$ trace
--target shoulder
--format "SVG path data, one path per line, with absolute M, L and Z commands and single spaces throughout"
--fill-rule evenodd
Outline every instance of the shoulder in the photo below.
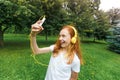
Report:
M 76 53 L 74 56 L 73 62 L 76 63 L 80 63 L 80 59 L 78 57 Z
M 72 64 L 72 71 L 76 72 L 80 72 L 80 60 L 76 54 L 75 53 L 74 58 Z
M 50 45 L 50 51 L 53 52 L 55 45 L 53 44 L 54 45 Z

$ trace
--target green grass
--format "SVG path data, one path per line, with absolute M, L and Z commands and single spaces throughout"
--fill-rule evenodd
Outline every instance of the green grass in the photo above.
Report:
M 44 80 L 45 75 L 47 70 L 47 67 L 40 65 L 35 63 L 33 59 L 30 55 L 31 55 L 31 51 L 29 42 L 29 38 L 28 35 L 23 35 L 15 34 L 13 35 L 9 34 L 5 34 L 5 47 L 1 48 L 0 49 L 0 80 Z M 115 53 L 108 50 L 107 51 L 106 43 L 99 42 L 95 43 L 91 42 L 85 42 L 81 44 L 81 46 L 82 50 L 85 64 L 81 66 L 81 71 L 79 74 L 79 79 L 77 80 L 120 80 L 120 54 Z M 44 35 L 40 37 L 37 37 L 38 43 L 38 45 L 41 45 L 41 47 L 48 46 L 54 43 L 56 38 L 57 37 L 48 37 L 48 41 L 45 41 Z M 50 53 L 46 53 L 48 54 L 44 54 L 36 56 L 37 59 L 41 62 L 48 65 L 50 57 Z

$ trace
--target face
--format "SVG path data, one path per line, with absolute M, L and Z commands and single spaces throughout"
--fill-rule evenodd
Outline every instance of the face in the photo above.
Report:
M 71 41 L 71 37 L 67 29 L 65 29 L 67 28 L 63 29 L 60 31 L 59 38 L 61 45 L 62 48 L 64 48 L 68 47 Z

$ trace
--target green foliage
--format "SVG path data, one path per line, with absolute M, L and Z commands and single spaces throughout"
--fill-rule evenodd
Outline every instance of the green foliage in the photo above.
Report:
M 74 24 L 78 29 L 81 33 L 85 30 L 88 29 L 95 29 L 92 27 L 96 27 L 97 25 L 94 26 L 94 23 L 98 23 L 94 21 L 94 19 L 93 15 L 97 12 L 95 8 L 97 7 L 98 9 L 99 5 L 99 0 L 98 1 L 84 0 L 78 1 L 80 0 L 41 0 L 43 1 L 39 0 L 10 0 L 8 1 L 6 0 L 1 2 L 6 4 L 10 3 L 9 4 L 9 7 L 7 4 L 6 8 L 8 8 L 7 7 L 11 10 L 5 10 L 4 12 L 5 14 L 10 15 L 9 18 L 10 16 L 9 22 L 13 23 L 11 25 L 11 26 L 14 25 L 19 31 L 17 32 L 24 30 L 24 26 L 26 26 L 30 29 L 31 26 L 30 25 L 39 19 L 40 16 L 46 15 L 47 19 L 44 25 L 46 32 L 50 32 L 47 34 L 55 34 L 50 30 L 55 30 L 53 31 L 58 32 L 61 26 L 65 25 L 66 24 Z M 9 14 L 5 12 L 5 11 L 12 12 L 12 14 Z M 100 20 L 102 21 L 100 25 L 103 24 L 104 19 Z M 53 29 L 48 29 L 48 28 L 52 28 Z M 5 8 L 3 9 L 0 10 L 4 10 Z M 2 5 L 1 8 L 3 8 Z M 100 14 L 102 15 L 101 12 Z M 5 20 L 4 18 L 3 20 Z M 3 23 L 2 21 L 1 23 Z M 6 25 L 8 25 L 7 23 Z M 17 31 L 16 29 L 15 31 Z M 11 8 L 12 7 L 14 8 Z M 49 27 L 50 26 L 52 27 Z
M 12 3 L 9 1 L 0 1 L 0 6 L 1 4 L 0 9 L 0 14 L 1 12 L 0 19 L 1 17 L 0 22 L 0 24 L 5 24 L 5 23 L 9 24 L 12 23 L 11 18 L 13 17 L 14 11 L 15 11 L 17 6 Z M 13 10 L 13 8 L 14 8 L 14 9 Z M 1 27 L 1 26 L 0 25 L 0 27 Z
M 0 23 L 0 33 L 4 34 L 5 31 L 9 28 L 13 29 L 15 30 L 10 30 L 10 32 L 19 33 L 29 33 L 31 28 L 31 24 L 35 23 L 41 16 L 46 15 L 46 20 L 43 26 L 44 26 L 44 32 L 41 33 L 45 35 L 46 35 L 46 39 L 48 35 L 54 35 L 57 33 L 59 33 L 59 31 L 63 25 L 68 25 L 68 24 L 76 26 L 76 27 L 82 37 L 85 33 L 84 30 L 92 30 L 93 32 L 93 33 L 90 34 L 94 34 L 94 32 L 97 28 L 99 31 L 105 31 L 106 29 L 109 25 L 108 20 L 104 12 L 98 10 L 100 2 L 99 2 L 100 0 L 95 1 L 87 0 L 0 0 L 0 14 L 1 12 L 0 18 L 1 16 Z M 96 21 L 94 17 L 94 16 L 92 15 L 96 15 L 97 17 Z M 100 27 L 102 29 L 99 29 Z M 14 27 L 16 28 L 11 28 Z M 7 32 L 9 32 L 8 30 Z
M 95 39 L 105 39 L 106 34 L 106 30 L 108 29 L 109 26 L 110 28 L 109 19 L 106 13 L 102 11 L 99 11 L 100 0 L 90 1 L 92 0 L 66 0 L 68 1 L 67 5 L 68 3 L 68 8 L 66 9 L 69 13 L 70 19 L 72 19 L 71 21 L 73 22 L 78 29 L 79 33 L 80 31 L 81 36 L 84 36 L 84 34 L 87 34 L 87 36 L 91 36 L 94 35 Z M 92 32 L 84 32 L 87 30 L 92 30 Z M 95 14 L 96 18 L 94 16 Z
M 72 19 L 72 22 L 77 26 L 79 31 L 81 32 L 86 29 L 88 29 L 93 26 L 90 26 L 91 21 L 90 23 L 93 14 L 95 13 L 93 13 L 94 9 L 90 6 L 92 4 L 91 1 L 85 0 L 80 0 L 82 1 L 76 0 L 68 0 L 68 11 L 70 15 L 70 19 Z
M 100 12 L 96 14 L 96 18 L 94 23 L 93 21 L 94 27 L 93 26 L 94 34 L 93 32 L 95 39 L 102 40 L 107 38 L 105 36 L 107 35 L 107 31 L 111 26 L 109 20 L 109 18 L 106 13 L 102 11 L 97 11 Z
M 1 28 L 4 24 L 4 27 L 8 27 L 8 28 L 14 25 L 16 27 L 17 27 L 18 30 L 23 30 L 21 29 L 25 27 L 23 26 L 27 26 L 30 20 L 28 19 L 32 16 L 33 12 L 32 14 L 31 10 L 29 10 L 26 6 L 22 5 L 15 4 L 10 1 L 6 1 L 8 0 L 4 1 L 0 1 L 1 6 L 0 7 L 0 14 L 1 12 L 0 18 L 1 16 L 0 23 L 1 25 L 0 26 Z
M 106 39 L 107 31 L 106 31 L 102 28 L 101 27 L 94 30 L 94 35 L 97 40 L 105 40 Z
M 107 42 L 109 43 L 108 48 L 113 51 L 119 53 L 120 53 L 120 27 L 115 26 L 115 27 L 110 28 L 109 31 L 110 33 L 107 37 Z
M 45 26 L 45 32 L 50 32 L 47 34 L 51 34 L 58 33 L 58 32 L 60 29 L 60 28 L 65 20 L 64 21 L 64 17 L 66 14 L 62 9 L 62 4 L 61 0 L 44 0 L 46 1 L 42 1 L 43 8 L 42 9 L 44 10 L 46 17 L 47 18 L 45 22 L 47 23 Z

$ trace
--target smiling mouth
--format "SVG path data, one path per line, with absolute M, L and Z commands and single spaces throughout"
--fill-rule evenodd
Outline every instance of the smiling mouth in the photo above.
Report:
M 62 45 L 64 43 L 66 42 L 63 40 L 60 41 Z

